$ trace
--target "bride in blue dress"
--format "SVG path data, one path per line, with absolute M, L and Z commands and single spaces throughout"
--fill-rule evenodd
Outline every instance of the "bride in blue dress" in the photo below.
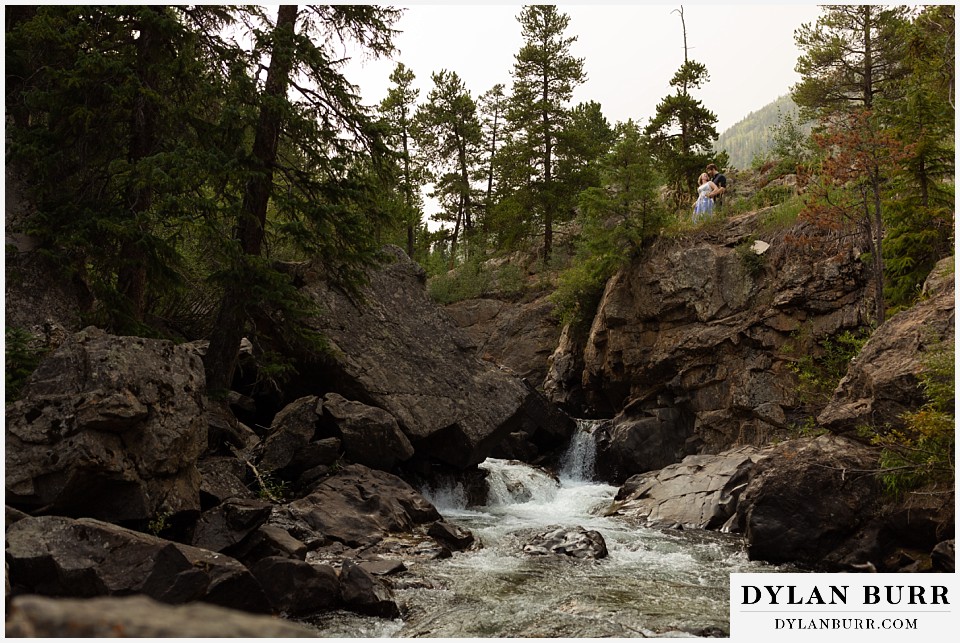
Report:
M 714 200 L 707 196 L 716 189 L 716 185 L 711 181 L 708 174 L 704 173 L 699 176 L 698 198 L 694 207 L 692 219 L 695 224 L 702 220 L 711 216 L 714 210 Z

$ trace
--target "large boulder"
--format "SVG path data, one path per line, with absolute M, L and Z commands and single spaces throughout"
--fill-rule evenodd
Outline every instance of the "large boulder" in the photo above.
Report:
M 73 519 L 59 516 L 24 517 L 6 530 L 6 559 L 10 566 L 10 580 L 15 593 L 34 593 L 57 596 L 86 597 L 140 593 L 166 603 L 200 601 L 251 612 L 268 612 L 270 605 L 259 583 L 242 564 L 228 556 L 169 541 L 90 518 Z
M 341 595 L 345 607 L 349 610 L 368 615 L 386 618 L 395 618 L 400 616 L 400 611 L 391 589 L 369 572 L 348 559 L 343 561 L 340 574 Z
M 392 533 L 412 531 L 416 526 L 438 520 L 440 516 L 435 507 L 404 481 L 394 475 L 355 464 L 345 467 L 338 473 L 317 484 L 306 497 L 290 503 L 281 511 L 281 515 L 302 523 L 325 540 L 339 542 L 352 547 L 372 545 Z
M 903 428 L 903 415 L 920 407 L 926 402 L 919 380 L 927 353 L 941 345 L 952 346 L 954 342 L 955 304 L 953 256 L 937 264 L 924 287 L 925 297 L 915 305 L 894 315 L 874 332 L 857 357 L 851 362 L 830 403 L 818 417 L 818 423 L 834 432 L 855 435 L 858 428 L 864 426 L 893 429 Z
M 659 408 L 644 409 L 638 405 L 631 405 L 611 420 L 603 423 L 596 429 L 597 450 L 595 467 L 597 475 L 602 479 L 619 482 L 635 474 L 662 468 L 683 458 L 688 449 L 689 428 L 693 425 L 680 408 L 663 403 Z
M 740 496 L 737 512 L 737 519 L 746 539 L 748 554 L 751 559 L 774 563 L 797 562 L 813 566 L 836 564 L 839 554 L 846 554 L 849 544 L 877 511 L 881 502 L 882 489 L 873 473 L 877 465 L 877 450 L 839 436 L 824 435 L 814 438 L 802 438 L 782 443 L 766 450 L 767 457 L 756 465 L 753 477 Z
M 198 511 L 200 478 L 196 461 L 208 445 L 203 408 L 204 374 L 202 364 L 194 354 L 167 341 L 112 336 L 92 326 L 68 338 L 58 350 L 43 360 L 26 384 L 20 401 L 6 407 L 6 459 L 5 478 L 7 503 L 24 509 L 44 507 L 46 511 L 118 521 L 151 519 L 159 515 Z
M 786 426 L 791 411 L 800 407 L 792 365 L 798 355 L 818 350 L 819 342 L 842 331 L 862 327 L 868 318 L 867 271 L 850 239 L 802 222 L 783 229 L 764 229 L 765 211 L 733 216 L 679 238 L 662 238 L 609 280 L 582 349 L 583 370 L 576 372 L 580 347 L 568 344 L 568 355 L 554 354 L 548 379 L 552 400 L 569 403 L 581 397 L 585 412 L 613 416 L 628 405 L 658 413 L 671 406 L 679 410 L 681 439 L 692 438 L 686 453 L 718 453 L 738 443 L 759 443 Z M 760 256 L 750 250 L 753 240 L 762 240 L 770 246 Z
M 756 448 L 747 446 L 733 449 L 717 455 L 693 455 L 685 457 L 682 462 L 668 466 L 658 471 L 633 476 L 626 481 L 607 514 L 625 515 L 656 525 L 691 528 L 736 530 L 735 517 L 739 499 L 753 472 L 755 464 L 764 457 Z
M 315 436 L 318 421 L 317 408 L 319 400 L 317 396 L 305 396 L 292 402 L 279 411 L 272 421 L 269 432 L 264 442 L 258 465 L 264 471 L 269 472 L 282 471 L 289 468 L 294 468 L 300 471 L 310 467 L 312 463 L 302 461 L 308 446 Z
M 530 302 L 513 302 L 496 299 L 470 299 L 447 305 L 446 311 L 457 326 L 466 332 L 476 346 L 476 352 L 482 359 L 504 366 L 536 386 L 541 385 L 546 377 L 549 358 L 557 344 L 561 330 L 552 313 L 555 306 L 546 296 Z
M 284 557 L 265 557 L 252 566 L 251 571 L 264 589 L 274 610 L 279 613 L 294 615 L 304 615 L 334 608 L 340 601 L 340 584 L 336 571 L 328 565 L 312 565 L 301 560 Z
M 255 615 L 202 603 L 172 606 L 160 603 L 146 596 L 105 597 L 86 599 L 59 599 L 33 595 L 14 597 L 6 624 L 6 637 L 29 638 L 187 638 L 200 639 L 217 638 L 270 639 L 320 637 L 319 631 L 281 619 L 264 615 Z
M 330 348 L 326 362 L 311 370 L 309 361 L 323 361 L 323 355 L 308 356 L 301 369 L 304 379 L 315 379 L 347 398 L 381 408 L 394 416 L 415 450 L 415 458 L 465 468 L 481 462 L 501 440 L 514 431 L 570 435 L 574 427 L 569 418 L 557 413 L 534 417 L 529 410 L 541 406 L 530 399 L 543 396 L 516 377 L 474 356 L 473 344 L 429 298 L 424 286 L 425 273 L 398 248 L 386 247 L 389 263 L 369 273 L 369 281 L 360 298 L 352 297 L 307 272 L 302 292 L 318 303 L 324 312 L 307 322 L 326 337 Z
M 323 399 L 321 405 L 322 413 L 330 416 L 340 432 L 344 453 L 350 461 L 378 469 L 391 470 L 400 462 L 407 460 L 415 453 L 409 441 L 400 429 L 396 419 L 384 410 L 347 399 L 337 393 L 329 393 Z
M 272 512 L 272 504 L 262 500 L 233 498 L 203 513 L 197 523 L 193 535 L 192 546 L 216 552 L 225 551 L 242 541 L 266 522 Z

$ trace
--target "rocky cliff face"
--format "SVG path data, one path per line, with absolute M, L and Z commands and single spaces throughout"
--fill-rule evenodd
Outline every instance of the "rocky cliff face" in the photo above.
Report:
M 458 327 L 463 330 L 476 346 L 477 355 L 482 359 L 504 366 L 537 387 L 541 385 L 546 377 L 548 359 L 555 349 L 560 338 L 561 329 L 552 315 L 554 306 L 545 296 L 530 302 L 513 302 L 487 298 L 465 300 L 445 306 L 447 313 Z
M 816 340 L 866 324 L 866 271 L 849 239 L 803 224 L 764 233 L 765 210 L 733 217 L 681 238 L 662 239 L 609 281 L 590 330 L 582 346 L 568 341 L 552 356 L 546 389 L 549 398 L 600 415 L 614 415 L 628 407 L 623 420 L 644 425 L 642 440 L 661 440 L 677 460 L 685 453 L 715 453 L 737 443 L 760 441 L 771 432 L 786 426 L 791 413 L 797 408 L 796 378 L 789 365 L 806 351 L 817 350 Z M 618 471 L 622 476 L 664 466 L 667 462 L 638 463 L 634 470 Z M 770 245 L 761 255 L 749 249 L 757 239 Z
M 391 262 L 372 273 L 361 302 L 309 275 L 302 290 L 322 306 L 324 313 L 308 322 L 328 339 L 333 357 L 324 357 L 321 370 L 327 385 L 347 398 L 383 409 L 394 416 L 415 450 L 414 461 L 431 461 L 462 468 L 481 462 L 501 442 L 514 434 L 544 449 L 562 445 L 573 430 L 573 424 L 529 384 L 493 364 L 479 360 L 474 352 L 474 344 L 429 298 L 424 287 L 425 273 L 398 248 L 387 248 Z
M 818 417 L 818 423 L 836 433 L 855 433 L 860 426 L 902 428 L 904 412 L 917 410 L 925 401 L 918 377 L 924 367 L 924 355 L 939 345 L 953 346 L 955 336 L 955 304 L 953 256 L 938 263 L 925 284 L 922 300 L 914 306 L 895 315 L 879 327 L 850 365 L 831 402 Z

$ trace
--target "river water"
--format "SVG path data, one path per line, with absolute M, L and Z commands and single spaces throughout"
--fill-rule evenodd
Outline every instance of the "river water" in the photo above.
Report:
M 589 423 L 582 423 L 561 463 L 557 479 L 539 469 L 513 461 L 488 459 L 479 466 L 487 471 L 489 493 L 486 506 L 467 508 L 463 489 L 456 486 L 423 490 L 447 521 L 469 529 L 484 544 L 480 550 L 455 553 L 451 559 L 426 562 L 410 567 L 428 586 L 394 590 L 398 602 L 405 611 L 404 619 L 390 620 L 338 613 L 314 623 L 325 637 L 561 637 L 726 636 L 729 630 L 729 573 L 743 571 L 775 571 L 771 567 L 748 560 L 739 537 L 698 530 L 667 530 L 640 526 L 622 518 L 602 516 L 618 488 L 593 481 L 594 446 Z M 561 556 L 529 556 L 522 549 L 532 536 L 553 525 L 598 530 L 606 541 L 609 557 L 599 560 L 579 560 Z

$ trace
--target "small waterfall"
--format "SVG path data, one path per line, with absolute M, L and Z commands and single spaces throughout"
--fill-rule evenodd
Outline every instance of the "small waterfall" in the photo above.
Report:
M 420 490 L 421 494 L 443 514 L 460 511 L 466 509 L 468 504 L 467 493 L 462 482 L 457 481 L 453 479 L 449 479 L 440 482 L 437 486 L 430 485 Z
M 591 420 L 577 419 L 578 428 L 571 441 L 559 464 L 559 476 L 562 481 L 567 482 L 579 483 L 592 482 L 595 474 L 596 448 L 595 430 L 599 424 L 600 420 Z
M 548 503 L 556 497 L 559 486 L 559 482 L 544 471 L 529 465 L 514 461 L 491 458 L 487 458 L 479 467 L 487 472 L 488 498 L 488 506 L 501 506 L 532 502 L 537 503 Z

